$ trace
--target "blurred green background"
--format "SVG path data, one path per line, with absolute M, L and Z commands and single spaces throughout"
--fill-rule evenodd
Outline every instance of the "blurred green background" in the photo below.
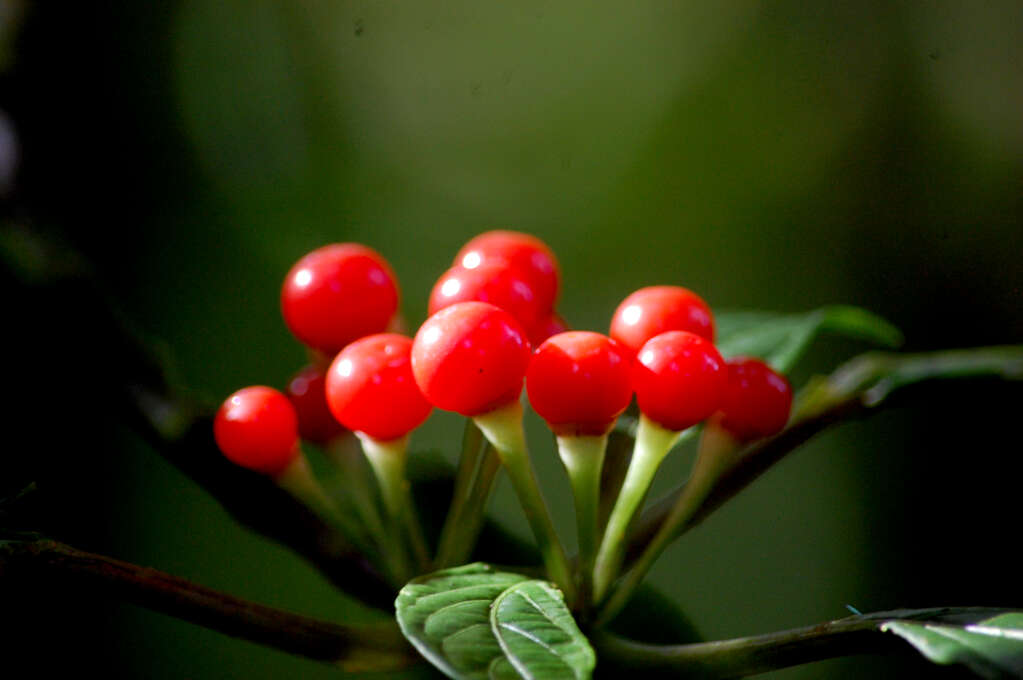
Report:
M 189 0 L 180 2 L 30 3 L 4 0 L 2 108 L 19 140 L 20 161 L 4 218 L 60 233 L 87 255 L 133 324 L 168 343 L 187 386 L 214 402 L 246 383 L 283 384 L 304 358 L 279 319 L 278 292 L 284 273 L 302 253 L 330 241 L 363 241 L 390 259 L 402 282 L 404 311 L 413 327 L 424 317 L 429 289 L 463 242 L 480 231 L 501 226 L 532 232 L 551 244 L 562 264 L 561 312 L 573 327 L 605 330 L 617 302 L 638 286 L 673 282 L 697 290 L 715 307 L 797 311 L 835 302 L 862 305 L 893 320 L 906 331 L 909 350 L 1021 342 L 1023 331 L 1023 8 L 1018 2 L 519 2 L 332 2 L 324 0 Z M 1019 542 L 1019 391 L 987 388 L 842 427 L 815 440 L 668 552 L 651 576 L 710 638 L 754 634 L 844 616 L 847 603 L 864 611 L 947 604 L 1023 606 L 1018 559 L 1009 553 Z M 89 385 L 60 386 L 61 363 L 90 360 L 75 354 L 75 328 L 42 342 L 15 300 L 8 332 L 21 338 L 12 387 L 27 389 L 23 412 L 44 411 L 57 427 L 25 435 L 31 450 L 14 453 L 43 488 L 42 527 L 76 545 L 165 570 L 261 602 L 338 620 L 370 620 L 376 615 L 347 601 L 292 555 L 241 531 L 213 501 L 88 401 Z M 14 608 L 21 654 L 42 650 L 52 668 L 99 666 L 107 675 L 156 678 L 332 676 L 333 670 L 124 605 L 44 600 Z M 776 673 L 775 678 L 959 677 L 912 660 L 852 658 Z M 566 483 L 541 427 L 532 421 L 534 456 L 564 535 L 573 533 Z M 437 413 L 414 441 L 454 456 L 459 419 Z M 832 340 L 818 345 L 796 382 L 862 348 Z M 528 533 L 509 489 L 502 485 L 491 510 L 511 527 Z M 685 456 L 674 456 L 658 480 L 662 488 L 685 474 Z

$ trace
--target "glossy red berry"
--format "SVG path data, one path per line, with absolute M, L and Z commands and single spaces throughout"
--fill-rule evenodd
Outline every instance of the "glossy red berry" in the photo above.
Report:
M 437 407 L 470 416 L 481 415 L 518 399 L 531 354 L 524 330 L 510 314 L 490 304 L 478 302 L 462 302 L 443 309 L 427 319 L 415 336 L 412 351 L 412 367 L 415 379 L 426 398 Z
M 508 312 L 526 328 L 535 324 L 548 311 L 539 306 L 537 296 L 522 272 L 503 259 L 488 259 L 472 269 L 454 266 L 439 278 L 430 295 L 428 311 L 430 315 L 459 302 L 476 301 L 490 303 Z
M 432 408 L 420 391 L 413 377 L 410 356 L 413 340 L 397 334 L 385 333 L 365 337 L 350 344 L 338 354 L 328 370 L 326 384 L 326 399 L 332 413 L 344 426 L 381 441 L 389 441 L 406 435 L 425 421 Z
M 788 421 L 793 398 L 791 386 L 785 377 L 759 359 L 739 357 L 727 360 L 728 378 L 724 401 L 716 421 L 724 429 L 741 441 L 749 441 L 773 435 L 782 430 Z
M 239 390 L 227 398 L 216 414 L 214 422 L 214 434 L 218 447 L 229 460 L 243 467 L 272 476 L 277 476 L 299 455 L 297 421 L 294 409 L 286 397 L 275 389 L 263 386 L 252 386 Z
M 636 353 L 648 340 L 661 333 L 669 331 L 685 331 L 693 333 L 714 342 L 714 325 L 712 313 L 705 301 L 688 289 L 676 286 L 654 286 L 640 289 L 632 293 L 619 305 L 614 314 L 610 330 L 611 337 Z
M 548 339 L 553 336 L 570 330 L 566 321 L 553 311 L 526 329 L 531 345 L 537 347 Z
M 285 322 L 293 334 L 307 346 L 332 355 L 354 340 L 386 329 L 397 309 L 399 296 L 396 278 L 386 261 L 373 250 L 358 244 L 344 243 L 324 246 L 305 255 L 294 265 L 285 278 L 281 294 L 281 307 Z
M 345 430 L 332 414 L 326 402 L 324 369 L 309 364 L 293 376 L 287 387 L 287 395 L 295 409 L 298 420 L 299 435 L 305 440 L 321 445 L 326 443 L 340 435 Z
M 723 402 L 727 385 L 727 371 L 724 361 L 712 343 L 697 335 L 683 331 L 670 331 L 656 336 L 642 346 L 633 365 L 632 380 L 639 408 L 648 418 L 670 430 L 681 431 L 704 420 L 718 410 Z
M 537 306 L 544 312 L 552 310 L 556 301 L 559 285 L 559 275 L 557 261 L 551 249 L 539 238 L 525 233 L 505 230 L 496 230 L 483 233 L 473 238 L 460 250 L 455 259 L 455 265 L 468 269 L 474 269 L 490 259 L 504 259 L 519 271 L 536 294 Z
M 570 331 L 553 336 L 543 343 L 533 355 L 526 374 L 526 389 L 532 407 L 551 427 L 557 435 L 604 435 L 628 405 L 632 397 L 631 374 L 631 358 L 628 352 L 613 340 L 601 334 L 587 331 Z

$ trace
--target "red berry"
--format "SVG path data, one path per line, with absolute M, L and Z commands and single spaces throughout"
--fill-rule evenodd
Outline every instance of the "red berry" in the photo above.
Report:
M 614 314 L 610 330 L 610 336 L 636 353 L 652 337 L 667 331 L 688 331 L 714 342 L 714 323 L 710 308 L 699 296 L 687 289 L 676 286 L 654 286 L 640 289 L 632 293 L 619 305 Z
M 532 346 L 537 347 L 552 336 L 571 330 L 567 323 L 557 313 L 552 311 L 551 313 L 538 321 L 527 329 L 529 339 Z
M 555 335 L 541 345 L 531 359 L 526 376 L 526 388 L 532 408 L 560 435 L 603 435 L 628 405 L 632 398 L 631 374 L 631 358 L 628 352 L 612 339 L 598 333 L 583 331 L 573 331 Z
M 639 408 L 648 418 L 670 430 L 679 431 L 701 422 L 718 410 L 723 402 L 727 383 L 727 373 L 724 361 L 712 343 L 697 335 L 683 331 L 670 331 L 656 336 L 642 346 L 633 365 L 632 380 Z
M 489 303 L 506 311 L 516 318 L 523 327 L 531 327 L 547 310 L 539 308 L 537 298 L 531 286 L 523 275 L 522 271 L 511 266 L 508 261 L 501 259 L 490 259 L 471 269 L 458 266 L 453 267 L 443 274 L 435 285 L 430 296 L 428 311 L 430 315 L 459 302 L 476 301 Z
M 516 400 L 521 392 L 523 379 L 530 359 L 530 346 L 520 325 L 510 314 L 490 304 L 478 302 L 462 302 L 443 309 L 427 319 L 415 336 L 412 351 L 412 368 L 416 381 L 426 398 L 437 407 L 470 416 L 481 415 Z
M 503 230 L 496 230 L 483 233 L 473 238 L 460 250 L 455 259 L 455 265 L 472 270 L 491 258 L 504 259 L 520 272 L 535 293 L 537 307 L 543 312 L 553 309 L 557 296 L 559 284 L 559 277 L 557 261 L 551 249 L 541 240 L 531 235 L 519 232 Z
M 763 361 L 753 358 L 736 357 L 728 360 L 727 365 L 728 378 L 724 401 L 717 420 L 721 427 L 741 441 L 749 441 L 773 435 L 782 430 L 788 421 L 793 397 L 791 386 L 785 377 L 775 371 Z
M 214 421 L 214 436 L 219 448 L 228 459 L 241 466 L 271 476 L 277 476 L 299 455 L 296 413 L 291 404 L 285 396 L 276 390 L 266 386 L 252 386 L 239 390 L 227 398 L 218 411 Z
M 357 338 L 385 330 L 397 310 L 399 293 L 395 277 L 386 261 L 372 249 L 358 244 L 346 243 L 324 246 L 307 254 L 294 265 L 285 278 L 281 295 L 281 307 L 285 322 L 293 334 L 306 345 L 332 355 Z
M 293 376 L 287 387 L 287 395 L 295 409 L 298 420 L 298 430 L 303 439 L 321 445 L 326 443 L 340 435 L 345 430 L 331 413 L 326 401 L 324 370 L 317 366 L 310 365 L 305 367 Z
M 389 441 L 406 435 L 425 421 L 432 408 L 420 391 L 413 377 L 410 359 L 412 340 L 402 335 L 386 333 L 368 336 L 350 344 L 338 354 L 328 370 L 326 382 L 326 399 L 332 413 L 344 426 L 381 441 Z

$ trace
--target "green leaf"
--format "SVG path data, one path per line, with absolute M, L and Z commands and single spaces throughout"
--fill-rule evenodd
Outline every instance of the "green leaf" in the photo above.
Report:
M 581 680 L 591 677 L 596 661 L 595 655 L 586 638 L 580 631 L 565 604 L 561 592 L 546 581 L 531 580 L 510 587 L 496 599 L 490 612 L 491 627 L 502 649 L 512 664 L 524 678 L 541 680 Z
M 897 347 L 903 340 L 901 332 L 887 321 L 863 309 L 851 306 L 835 305 L 800 314 L 783 315 L 761 312 L 725 312 L 717 315 L 718 337 L 717 347 L 725 358 L 736 356 L 755 356 L 763 359 L 781 372 L 789 372 L 819 333 L 828 332 L 888 347 Z
M 735 311 L 724 310 L 715 312 L 715 324 L 718 341 L 738 333 L 748 331 L 768 322 L 774 321 L 785 316 L 779 313 L 763 311 Z
M 450 677 L 458 679 L 485 679 L 504 680 L 520 677 L 507 660 L 490 626 L 490 609 L 495 599 L 509 587 L 528 579 L 524 575 L 498 571 L 487 564 L 475 563 L 426 575 L 413 580 L 401 589 L 396 601 L 397 620 L 404 635 L 423 656 Z
M 1003 614 L 968 625 L 954 625 L 909 621 L 890 621 L 881 625 L 881 631 L 893 633 L 904 639 L 930 660 L 939 664 L 964 664 L 978 674 L 988 678 L 1015 678 L 1023 676 L 1023 613 L 1016 612 Z

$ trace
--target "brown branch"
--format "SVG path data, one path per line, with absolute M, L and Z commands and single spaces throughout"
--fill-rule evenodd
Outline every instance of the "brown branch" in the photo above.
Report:
M 885 634 L 880 629 L 884 622 L 895 620 L 936 621 L 944 623 L 969 622 L 998 615 L 1009 609 L 979 608 L 939 608 L 919 610 L 897 610 L 854 616 L 806 627 L 756 636 L 682 645 L 653 645 L 635 642 L 603 631 L 593 632 L 592 641 L 601 658 L 601 676 L 615 677 L 624 670 L 633 673 L 641 671 L 644 677 L 664 677 L 737 678 L 842 656 L 876 653 L 917 653 L 915 649 L 896 636 Z
M 763 636 L 675 646 L 661 646 L 638 643 L 603 632 L 595 633 L 593 641 L 608 677 L 614 677 L 619 670 L 641 671 L 645 677 L 737 678 L 831 658 L 861 654 L 893 652 L 905 644 L 896 638 L 876 635 L 876 622 L 845 622 L 841 620 L 815 626 Z
M 401 635 L 395 623 L 371 626 L 345 626 L 279 610 L 230 596 L 154 569 L 143 567 L 84 551 L 50 540 L 0 542 L 0 575 L 4 584 L 51 590 L 58 588 L 76 598 L 85 594 L 117 598 L 232 636 L 316 660 L 337 664 L 345 670 L 391 670 L 405 667 L 420 660 Z

